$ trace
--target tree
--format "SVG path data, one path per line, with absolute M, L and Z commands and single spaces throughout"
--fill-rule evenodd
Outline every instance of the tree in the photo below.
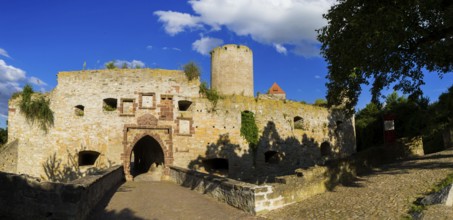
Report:
M 318 30 L 318 40 L 322 43 L 321 52 L 328 64 L 328 89 L 327 98 L 330 106 L 344 104 L 351 114 L 361 92 L 361 84 L 369 84 L 373 79 L 371 92 L 373 102 L 378 104 L 382 89 L 394 85 L 394 89 L 410 94 L 409 99 L 421 96 L 420 86 L 424 84 L 422 71 L 424 68 L 442 75 L 453 70 L 453 0 L 406 0 L 396 1 L 339 0 L 324 16 L 328 21 L 328 25 Z
M 107 69 L 116 69 L 117 68 L 114 63 L 114 61 L 111 61 L 107 63 L 106 62 L 105 67 Z
M 327 105 L 327 100 L 320 98 L 321 99 L 316 99 L 313 105 L 322 107 L 326 107 Z
M 186 74 L 188 80 L 191 81 L 193 79 L 199 78 L 200 74 L 200 70 L 198 66 L 193 62 L 191 61 L 183 66 L 184 73 Z
M 7 127 L 6 129 L 0 128 L 0 146 L 4 145 L 5 143 L 6 145 L 7 139 Z

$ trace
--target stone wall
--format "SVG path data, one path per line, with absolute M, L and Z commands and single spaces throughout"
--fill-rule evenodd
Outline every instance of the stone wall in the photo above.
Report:
M 0 171 L 6 172 L 15 173 L 17 169 L 18 149 L 18 140 L 15 140 L 7 144 L 0 149 Z
M 183 186 L 204 194 L 211 196 L 219 201 L 224 202 L 232 206 L 253 214 L 260 214 L 283 207 L 290 204 L 301 201 L 317 194 L 325 192 L 328 188 L 328 183 L 330 179 L 328 167 L 315 167 L 310 169 L 304 170 L 303 175 L 290 175 L 277 178 L 280 181 L 277 183 L 258 185 L 242 182 L 227 178 L 200 173 L 192 170 L 172 166 L 170 169 L 170 180 Z M 335 184 L 339 183 L 336 180 Z
M 259 186 L 222 177 L 214 176 L 197 172 L 192 170 L 171 166 L 170 169 L 170 180 L 180 185 L 210 196 L 220 201 L 250 213 L 255 213 L 255 189 Z
M 117 166 L 108 169 L 102 174 L 85 177 L 66 184 L 49 182 L 40 182 L 39 180 L 26 176 L 0 172 L 0 219 L 85 219 L 93 208 L 95 207 L 108 191 L 115 187 L 124 180 L 123 170 L 121 166 Z
M 8 120 L 10 140 L 19 139 L 18 152 L 17 173 L 22 173 L 37 177 L 47 178 L 43 166 L 53 163 L 53 159 L 66 167 L 77 167 L 77 154 L 82 151 L 93 151 L 101 153 L 92 167 L 98 169 L 115 165 L 124 164 L 127 171 L 132 148 L 139 138 L 148 135 L 155 139 L 160 139 L 160 145 L 165 154 L 165 164 L 194 169 L 204 172 L 210 172 L 205 160 L 216 159 L 226 159 L 228 164 L 225 175 L 232 178 L 252 181 L 263 175 L 268 176 L 287 174 L 300 167 L 310 167 L 327 158 L 337 158 L 349 155 L 355 151 L 354 118 L 346 118 L 339 112 L 320 107 L 285 100 L 265 100 L 257 98 L 240 96 L 225 96 L 215 105 L 199 95 L 199 80 L 188 81 L 182 71 L 147 69 L 120 69 L 118 70 L 99 70 L 58 73 L 58 86 L 46 95 L 50 100 L 55 119 L 53 127 L 46 133 L 36 125 L 28 123 L 18 107 L 19 98 L 9 101 L 10 110 Z M 252 151 L 240 133 L 242 111 L 250 111 L 254 113 L 260 136 L 257 151 Z M 104 106 L 108 98 L 116 100 L 117 109 L 107 110 Z M 272 153 L 278 160 L 266 157 Z

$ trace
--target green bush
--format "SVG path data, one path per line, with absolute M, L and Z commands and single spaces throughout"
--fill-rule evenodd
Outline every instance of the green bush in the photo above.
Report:
M 198 66 L 193 62 L 191 61 L 183 66 L 183 69 L 186 76 L 189 81 L 199 78 L 200 74 L 200 70 Z
M 40 128 L 47 132 L 50 127 L 54 125 L 54 117 L 53 112 L 50 108 L 50 100 L 46 99 L 40 94 L 33 98 L 34 91 L 30 85 L 26 85 L 23 90 L 21 94 L 22 99 L 19 104 L 20 112 L 25 115 L 27 121 L 34 125 L 35 122 L 39 123 Z

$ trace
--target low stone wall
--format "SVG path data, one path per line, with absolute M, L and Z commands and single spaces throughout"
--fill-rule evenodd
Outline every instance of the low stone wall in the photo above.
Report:
M 232 206 L 253 214 L 259 214 L 286 206 L 295 202 L 301 201 L 312 196 L 326 191 L 325 176 L 325 168 L 320 167 L 316 167 L 311 170 L 306 171 L 306 177 L 298 177 L 294 175 L 282 177 L 279 178 L 280 183 L 267 184 L 261 185 L 256 185 L 222 177 L 219 177 L 173 166 L 170 169 L 170 177 L 171 181 L 201 193 L 206 194 L 222 202 L 224 202 Z
M 180 185 L 210 196 L 222 202 L 224 202 L 232 206 L 243 210 L 250 213 L 255 213 L 255 191 L 258 186 L 251 184 L 227 178 L 210 175 L 174 166 L 170 166 L 170 180 Z
M 123 166 L 116 166 L 110 168 L 99 174 L 89 176 L 67 183 L 42 182 L 29 176 L 0 172 L 0 219 L 85 219 L 93 208 L 95 207 L 108 191 L 115 187 L 124 180 Z
M 261 185 L 257 185 L 243 182 L 227 178 L 215 176 L 195 171 L 173 166 L 170 167 L 170 177 L 171 181 L 201 193 L 209 195 L 221 201 L 250 213 L 256 214 L 260 214 L 283 207 L 290 204 L 301 201 L 318 194 L 331 190 L 340 183 L 349 183 L 355 180 L 357 174 L 369 172 L 372 168 L 393 160 L 396 156 L 385 148 L 373 148 L 346 158 L 337 159 L 328 161 L 322 166 L 313 166 L 308 168 L 295 170 L 294 174 L 277 177 L 275 179 L 275 183 L 269 183 Z
M 17 169 L 18 149 L 18 141 L 17 139 L 9 143 L 0 149 L 0 171 L 6 172 L 15 173 Z

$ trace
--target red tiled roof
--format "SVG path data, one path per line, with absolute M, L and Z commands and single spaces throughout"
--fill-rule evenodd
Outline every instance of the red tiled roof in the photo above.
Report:
M 271 94 L 286 94 L 275 81 L 269 90 L 268 93 Z

